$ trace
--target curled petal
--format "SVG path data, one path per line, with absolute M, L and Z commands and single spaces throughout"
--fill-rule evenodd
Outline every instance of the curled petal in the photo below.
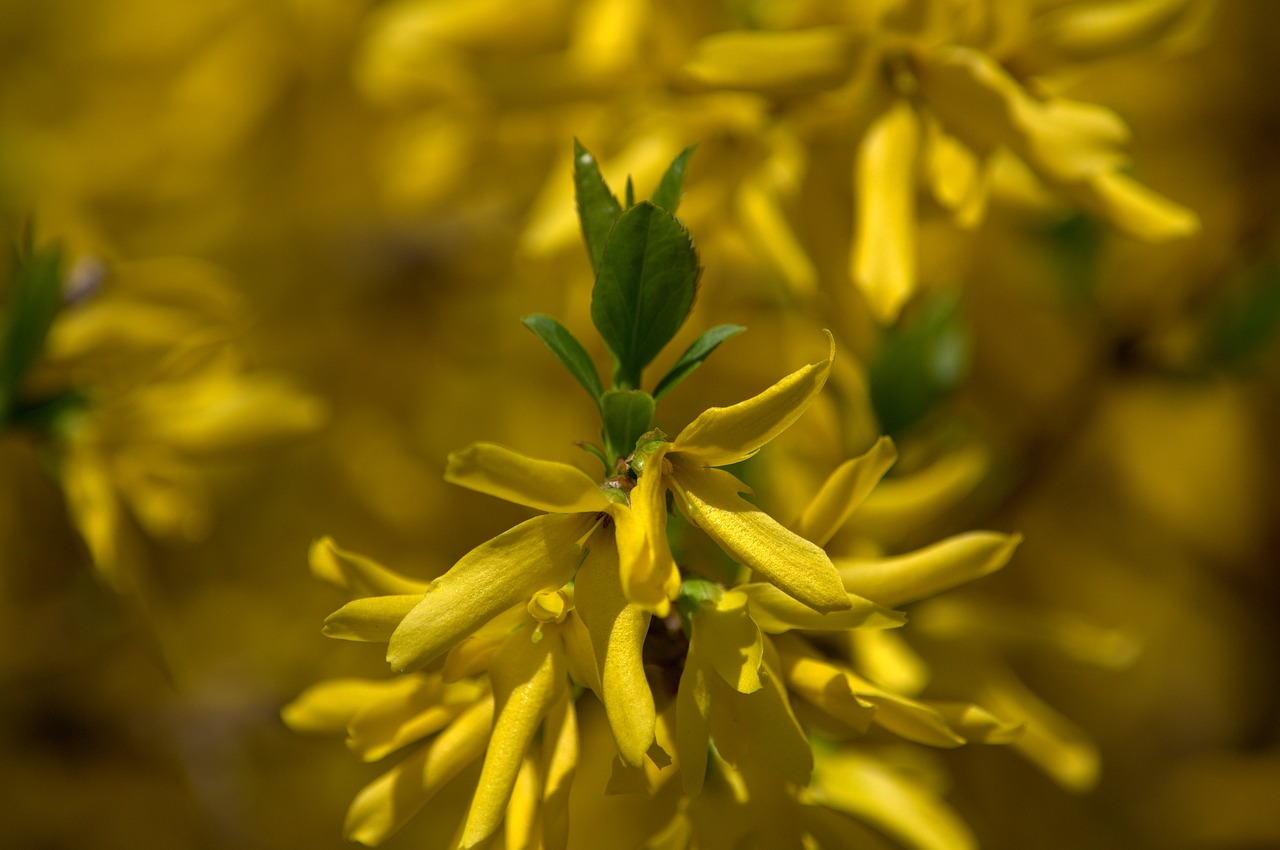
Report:
M 928 788 L 915 779 L 898 773 L 875 758 L 850 750 L 821 755 L 816 765 L 814 780 L 809 793 L 817 801 L 871 824 L 906 847 L 916 850 L 976 850 L 976 841 L 960 817 Z
M 650 620 L 649 613 L 628 602 L 620 581 L 617 552 L 611 545 L 593 546 L 575 581 L 576 612 L 586 625 L 598 665 L 602 702 L 623 762 L 632 767 L 640 767 L 655 738 L 655 703 L 643 666 L 642 651 Z
M 370 597 L 353 600 L 326 618 L 323 632 L 326 636 L 338 639 L 374 642 L 388 641 L 404 619 L 424 598 L 421 594 Z
M 369 704 L 387 697 L 413 691 L 421 686 L 414 678 L 398 677 L 390 680 L 376 680 L 357 678 L 343 678 L 328 680 L 309 687 L 281 710 L 282 719 L 293 731 L 315 733 L 345 733 L 351 720 Z
M 701 631 L 700 650 L 708 664 L 717 671 L 728 685 L 743 695 L 753 693 L 761 689 L 760 668 L 763 659 L 764 643 L 761 632 L 749 614 L 747 596 L 729 591 L 715 605 L 703 608 L 694 618 L 693 627 Z
M 854 190 L 858 222 L 850 273 L 877 319 L 886 323 L 894 321 L 916 286 L 916 233 L 915 228 L 916 160 L 919 146 L 920 122 L 911 104 L 899 100 L 869 128 L 858 150 Z
M 822 614 L 788 596 L 773 585 L 764 583 L 751 583 L 735 587 L 733 593 L 744 595 L 750 602 L 751 619 L 767 634 L 776 634 L 796 629 L 822 631 L 828 630 L 841 631 L 852 629 L 873 629 L 896 628 L 906 623 L 906 616 L 853 594 L 848 594 L 849 610 Z
M 535 643 L 527 631 L 514 634 L 495 657 L 491 670 L 495 701 L 495 712 L 489 747 L 484 760 L 476 793 L 467 816 L 460 845 L 464 849 L 474 847 L 494 833 L 502 821 L 524 757 L 542 721 L 565 690 L 565 674 L 563 654 L 558 637 L 545 636 Z
M 844 585 L 849 591 L 887 605 L 900 605 L 930 596 L 996 571 L 1006 564 L 1022 539 L 1020 535 L 1008 535 L 992 532 L 973 532 L 953 537 L 906 555 L 875 560 L 837 559 L 836 565 Z
M 372 846 L 381 843 L 398 831 L 447 783 L 482 754 L 489 742 L 489 734 L 493 716 L 493 700 L 487 698 L 466 711 L 435 739 L 360 791 L 348 811 L 344 826 L 344 834 L 349 840 Z
M 404 577 L 369 558 L 340 548 L 331 537 L 326 536 L 312 543 L 309 552 L 309 562 L 312 574 L 317 578 L 356 597 L 422 594 L 427 588 L 429 583 Z
M 798 534 L 820 546 L 825 546 L 867 496 L 897 459 L 896 447 L 888 437 L 881 437 L 866 453 L 843 463 L 829 476 L 797 522 L 795 529 Z
M 377 761 L 408 743 L 424 738 L 441 730 L 471 705 L 487 696 L 488 686 L 477 681 L 458 682 L 444 685 L 438 674 L 428 677 L 411 677 L 414 688 L 387 695 L 367 705 L 353 717 L 348 727 L 347 745 L 352 752 L 365 761 Z
M 740 497 L 738 493 L 746 489 L 739 480 L 722 470 L 690 468 L 682 463 L 674 469 L 674 482 L 690 520 L 706 531 L 725 551 L 756 571 L 788 594 L 817 611 L 824 613 L 849 610 L 851 603 L 830 560 L 822 549 L 786 529 L 758 508 Z
M 472 550 L 436 581 L 390 636 L 387 659 L 395 671 L 402 672 L 420 668 L 504 610 L 530 598 L 535 591 L 563 586 L 573 575 L 581 556 L 576 544 L 587 531 L 593 518 L 590 514 L 550 515 L 532 518 Z
M 830 371 L 835 352 L 834 338 L 827 332 L 830 347 L 827 359 L 798 369 L 755 397 L 726 408 L 709 408 L 683 429 L 670 450 L 685 463 L 696 466 L 722 466 L 743 460 L 751 456 L 795 422 L 821 390 Z
M 531 458 L 504 447 L 489 443 L 478 442 L 449 455 L 445 478 L 451 483 L 550 513 L 600 512 L 608 507 L 608 501 L 595 482 L 582 471 L 567 464 Z

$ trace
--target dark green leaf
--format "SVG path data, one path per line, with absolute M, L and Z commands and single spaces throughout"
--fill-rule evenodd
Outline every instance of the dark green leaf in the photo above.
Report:
M 621 206 L 602 177 L 596 158 L 575 139 L 574 146 L 574 178 L 577 207 L 582 230 L 594 272 L 599 275 L 602 256 L 609 234 L 622 212 Z
M 649 202 L 640 202 L 620 217 L 606 245 L 592 297 L 591 311 L 592 319 L 615 358 L 615 380 L 620 387 L 627 389 L 638 387 L 642 370 L 673 337 L 687 317 L 696 295 L 699 272 L 696 253 L 689 234 L 674 216 Z
M 639 438 L 651 429 L 655 408 L 655 402 L 652 396 L 639 390 L 615 390 L 604 392 L 601 405 L 607 455 L 612 459 L 622 458 L 630 454 Z
M 920 314 L 887 334 L 868 371 L 869 392 L 874 410 L 885 433 L 895 437 L 921 420 L 964 379 L 968 366 L 969 353 L 968 334 L 954 298 L 938 298 L 924 306 Z
M 602 384 L 593 362 L 583 347 L 570 332 L 552 317 L 541 314 L 532 314 L 522 318 L 521 322 L 538 336 L 546 346 L 567 369 L 599 405 L 603 389 Z
M 49 329 L 62 303 L 61 249 L 36 249 L 29 243 L 17 253 L 5 317 L 0 330 L 0 420 L 4 419 L 11 409 L 23 377 L 42 352 Z
M 660 399 L 689 375 L 724 341 L 746 330 L 743 326 L 723 324 L 714 327 L 702 334 L 682 355 L 655 387 L 653 394 L 655 399 Z
M 681 196 L 684 176 L 688 159 L 697 145 L 692 145 L 684 150 L 671 164 L 661 179 L 651 199 L 653 203 L 674 215 L 677 210 Z
M 628 174 L 625 191 L 625 207 L 628 209 L 635 205 L 634 190 L 633 180 Z

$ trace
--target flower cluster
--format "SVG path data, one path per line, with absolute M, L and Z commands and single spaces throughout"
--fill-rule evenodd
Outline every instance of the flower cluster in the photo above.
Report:
M 324 633 L 339 639 L 387 643 L 387 663 L 402 679 L 329 681 L 306 692 L 284 711 L 294 729 L 346 733 L 351 749 L 370 761 L 417 742 L 415 753 L 363 790 L 347 815 L 348 838 L 380 844 L 456 779 L 475 791 L 456 835 L 457 847 L 479 847 L 504 825 L 509 846 L 564 847 L 568 839 L 571 783 L 581 755 L 577 719 L 587 698 L 601 705 L 614 745 L 609 793 L 639 793 L 664 801 L 662 827 L 639 839 L 674 847 L 716 846 L 718 831 L 790 847 L 820 835 L 835 811 L 855 815 L 897 835 L 927 830 L 964 831 L 942 804 L 918 787 L 907 792 L 936 814 L 922 825 L 893 805 L 891 796 L 850 793 L 849 782 L 865 773 L 895 787 L 912 785 L 858 743 L 873 726 L 904 740 L 937 747 L 1014 741 L 1021 727 L 968 702 L 923 700 L 889 689 L 857 671 L 862 634 L 903 626 L 906 617 L 893 609 L 1003 567 L 1018 539 L 994 533 L 962 535 L 907 557 L 864 560 L 839 566 L 824 550 L 896 457 L 888 439 L 837 468 L 788 527 L 742 496 L 751 488 L 726 468 L 747 461 L 799 419 L 824 387 L 836 356 L 833 338 L 827 355 L 743 402 L 705 410 L 671 439 L 651 425 L 654 397 L 635 389 L 603 389 L 572 335 L 546 316 L 531 326 L 600 402 L 604 420 L 603 481 L 565 463 L 535 459 L 492 443 L 477 443 L 448 457 L 447 481 L 543 512 L 473 549 L 432 582 L 415 581 L 321 539 L 311 550 L 312 572 L 355 598 L 328 618 Z M 681 298 L 684 239 L 668 239 L 662 230 L 680 224 L 662 205 L 617 204 L 586 151 L 578 150 L 579 206 L 589 249 L 599 245 L 593 315 L 615 358 L 615 378 L 630 386 L 683 320 L 692 298 Z M 672 544 L 672 524 L 712 540 L 727 560 L 718 567 L 699 564 Z M 674 209 L 684 157 L 679 158 L 657 198 Z M 696 344 L 681 364 L 709 355 L 714 346 Z M 678 363 L 654 394 L 688 374 Z

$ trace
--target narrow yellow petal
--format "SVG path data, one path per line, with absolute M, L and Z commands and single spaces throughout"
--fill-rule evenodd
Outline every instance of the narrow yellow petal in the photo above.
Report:
M 426 592 L 428 582 L 407 578 L 364 556 L 339 548 L 331 537 L 326 536 L 312 543 L 309 552 L 309 563 L 313 576 L 356 597 L 401 595 Z
M 326 618 L 323 632 L 326 636 L 338 639 L 375 642 L 389 641 L 406 616 L 425 598 L 420 594 L 406 595 L 369 597 L 353 600 Z
M 650 620 L 649 612 L 629 603 L 623 590 L 619 573 L 617 551 L 611 545 L 593 546 L 575 581 L 575 610 L 587 627 L 599 669 L 602 702 L 622 760 L 630 767 L 641 767 L 648 749 L 654 744 L 656 711 L 653 695 L 644 672 L 642 651 Z
M 840 723 L 859 733 L 867 732 L 876 710 L 873 705 L 855 695 L 843 670 L 821 659 L 797 639 L 786 636 L 772 638 L 780 659 L 780 673 L 792 692 L 809 702 Z
M 472 550 L 436 581 L 390 637 L 387 659 L 395 671 L 404 672 L 422 667 L 501 612 L 529 598 L 538 590 L 560 588 L 572 577 L 581 556 L 575 545 L 590 527 L 591 514 L 554 514 L 532 518 Z
M 726 408 L 709 408 L 682 430 L 671 449 L 672 460 L 678 457 L 687 464 L 699 466 L 722 466 L 746 459 L 784 431 L 801 416 L 823 387 L 830 371 L 835 352 L 834 339 L 828 331 L 829 351 L 827 358 L 790 374 L 757 396 Z
M 836 565 L 845 587 L 851 592 L 885 605 L 901 605 L 936 594 L 993 572 L 1005 565 L 1022 539 L 1020 535 L 1008 535 L 992 532 L 972 532 L 952 537 L 906 555 L 875 560 L 837 559 Z
M 666 616 L 670 609 L 670 602 L 678 596 L 680 585 L 679 571 L 671 556 L 665 530 L 666 516 L 665 488 L 661 487 L 661 456 L 666 451 L 664 446 L 641 474 L 640 481 L 631 492 L 631 507 L 619 504 L 612 505 L 609 512 L 615 527 L 614 536 L 619 557 L 622 585 L 629 602 L 659 616 Z
M 767 639 L 762 646 L 762 663 L 758 672 L 761 688 L 750 695 L 727 689 L 722 681 L 711 681 L 710 731 L 718 753 L 730 764 L 746 768 L 748 762 L 769 764 L 791 782 L 802 786 L 808 783 L 813 767 L 813 756 L 808 737 L 792 711 L 781 671 L 781 661 Z
M 703 529 L 729 554 L 756 571 L 788 594 L 817 611 L 824 613 L 849 610 L 851 603 L 833 564 L 821 548 L 789 531 L 758 508 L 737 495 L 747 489 L 739 480 L 722 470 L 693 468 L 682 463 L 674 465 L 674 483 L 689 519 Z
M 691 638 L 688 655 L 678 686 L 676 702 L 676 750 L 684 794 L 691 798 L 698 796 L 702 790 L 706 776 L 710 742 L 711 680 L 713 674 L 696 662 L 696 645 L 698 638 L 696 632 Z
M 572 513 L 604 510 L 610 504 L 595 482 L 582 471 L 567 464 L 531 458 L 496 444 L 478 442 L 449 455 L 445 476 L 449 482 L 516 503 L 551 513 Z
M 928 665 L 900 632 L 883 630 L 859 629 L 847 634 L 854 666 L 866 675 L 869 679 L 885 689 L 907 696 L 917 696 L 930 681 L 931 673 Z
M 896 628 L 906 623 L 906 616 L 853 594 L 848 594 L 848 601 L 852 607 L 848 610 L 822 614 L 790 597 L 771 584 L 751 583 L 735 587 L 732 593 L 741 594 L 749 600 L 751 617 L 761 631 L 772 635 L 796 629 L 822 631 L 843 631 L 851 629 L 877 629 Z
M 544 729 L 541 766 L 544 779 L 542 793 L 542 850 L 564 850 L 568 843 L 569 815 L 569 796 L 579 757 L 579 742 L 575 703 L 567 689 L 548 715 Z
M 896 447 L 888 437 L 881 437 L 865 454 L 841 464 L 827 479 L 795 525 L 796 533 L 820 546 L 825 546 L 867 496 L 897 459 Z
M 715 605 L 703 608 L 693 619 L 693 628 L 700 631 L 699 647 L 706 663 L 719 674 L 730 687 L 743 694 L 751 694 L 761 689 L 760 670 L 764 648 L 764 642 L 760 630 L 752 620 L 748 610 L 748 600 L 745 595 L 731 591 L 725 594 Z
M 720 88 L 785 93 L 813 92 L 837 86 L 848 78 L 859 56 L 858 43 L 846 29 L 834 27 L 818 27 L 810 29 L 789 31 L 730 31 L 705 38 L 695 46 L 693 59 L 683 69 L 688 76 L 706 85 Z
M 1197 7 L 1207 5 L 1189 0 L 1119 0 L 1108 3 L 1079 3 L 1054 9 L 1037 17 L 1034 39 L 1063 61 L 1093 61 L 1159 44 L 1171 34 L 1178 34 L 1189 21 L 1197 18 Z
M 1003 720 L 982 707 L 971 703 L 947 701 L 926 701 L 925 704 L 942 716 L 950 727 L 969 742 L 992 744 L 1006 744 L 1018 741 L 1026 727 L 1024 723 Z
M 797 296 L 810 298 L 817 288 L 817 271 L 788 221 L 776 191 L 765 185 L 765 181 L 757 178 L 743 183 L 738 189 L 737 202 L 741 222 L 752 243 L 778 270 Z
M 459 846 L 465 850 L 475 846 L 493 834 L 501 823 L 526 752 L 544 718 L 564 691 L 566 684 L 563 654 L 558 638 L 547 636 L 535 643 L 526 631 L 514 634 L 495 657 L 491 670 L 495 701 L 495 712 L 490 743 L 482 768 L 477 790 L 468 813 Z
M 915 215 L 916 171 L 920 132 L 919 119 L 907 101 L 897 101 L 869 127 L 858 150 L 854 182 L 857 227 L 850 272 L 876 318 L 883 323 L 893 322 L 916 287 L 916 226 Z
M 493 716 L 493 700 L 487 698 L 466 711 L 435 739 L 360 791 L 348 811 L 344 826 L 346 839 L 371 846 L 378 845 L 397 832 L 447 783 L 482 754 L 489 742 L 489 734 Z
M 281 710 L 282 720 L 294 731 L 312 733 L 345 733 L 350 720 L 367 705 L 387 695 L 416 690 L 420 685 L 412 678 L 398 677 L 390 680 L 377 680 L 357 678 L 342 678 L 323 681 L 308 688 Z
M 538 807 L 541 785 L 537 759 L 530 755 L 526 755 L 520 766 L 506 810 L 504 822 L 505 843 L 504 850 L 538 850 L 537 831 L 539 817 Z
M 1096 784 L 1100 770 L 1100 754 L 1086 733 L 1034 694 L 1009 672 L 985 676 L 988 680 L 980 687 L 978 696 L 982 703 L 999 716 L 1026 725 L 1012 746 L 1064 787 L 1077 792 L 1088 790 Z
M 843 750 L 835 753 L 820 753 L 809 794 L 819 802 L 869 823 L 904 846 L 916 850 L 976 850 L 976 841 L 961 818 L 927 786 L 913 777 L 901 774 L 872 757 L 853 750 Z
M 349 723 L 347 743 L 349 749 L 363 761 L 377 761 L 407 744 L 440 731 L 474 703 L 485 698 L 488 692 L 487 685 L 476 681 L 458 682 L 444 685 L 438 674 L 428 677 L 405 677 L 415 682 L 416 687 L 372 701 L 354 716 Z
M 1099 174 L 1070 191 L 1075 200 L 1135 238 L 1155 243 L 1186 237 L 1198 231 L 1200 226 L 1199 218 L 1194 212 L 1160 195 L 1119 172 L 1112 171 Z

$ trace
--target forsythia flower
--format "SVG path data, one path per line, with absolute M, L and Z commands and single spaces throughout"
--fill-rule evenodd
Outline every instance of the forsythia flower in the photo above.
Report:
M 652 846 L 696 847 L 728 817 L 756 837 L 774 834 L 789 844 L 822 831 L 815 819 L 796 817 L 765 827 L 760 818 L 788 808 L 798 812 L 831 797 L 836 809 L 859 810 L 838 800 L 830 768 L 806 798 L 815 763 L 810 728 L 841 741 L 856 741 L 873 723 L 909 741 L 950 748 L 971 741 L 1004 743 L 1015 739 L 1019 728 L 967 703 L 922 701 L 878 687 L 804 634 L 843 636 L 901 626 L 906 618 L 854 591 L 869 590 L 895 603 L 913 600 L 998 569 L 1018 542 L 995 533 L 951 541 L 912 558 L 883 560 L 842 572 L 819 546 L 835 533 L 894 459 L 888 440 L 838 469 L 796 523 L 813 541 L 778 523 L 739 496 L 745 485 L 718 467 L 747 458 L 793 423 L 823 387 L 835 348 L 825 359 L 795 372 L 751 400 L 702 413 L 670 443 L 654 431 L 641 437 L 624 473 L 598 484 L 574 467 L 535 459 L 483 442 L 450 456 L 447 479 L 547 512 L 473 549 L 436 581 L 408 580 L 322 540 L 312 550 L 313 572 L 357 597 L 328 618 L 325 630 L 332 637 L 387 643 L 392 670 L 409 673 L 411 684 L 340 681 L 317 686 L 285 709 L 285 720 L 299 730 L 344 731 L 356 753 L 374 760 L 403 743 L 435 735 L 421 750 L 360 793 L 348 814 L 347 836 L 370 844 L 384 840 L 474 760 L 483 759 L 469 811 L 455 834 L 456 847 L 473 848 L 493 835 L 506 818 L 508 841 L 541 823 L 543 847 L 563 847 L 568 839 L 563 792 L 578 759 L 574 702 L 587 689 L 602 703 L 617 751 L 610 791 L 658 794 L 678 774 L 680 790 Z M 722 587 L 677 567 L 666 537 L 668 491 L 682 512 L 742 565 L 742 575 Z M 381 746 L 372 746 L 369 730 L 384 722 Z M 763 799 L 774 801 L 744 821 L 744 813 Z M 895 819 L 871 804 L 869 819 Z M 942 802 L 929 803 L 953 819 Z

